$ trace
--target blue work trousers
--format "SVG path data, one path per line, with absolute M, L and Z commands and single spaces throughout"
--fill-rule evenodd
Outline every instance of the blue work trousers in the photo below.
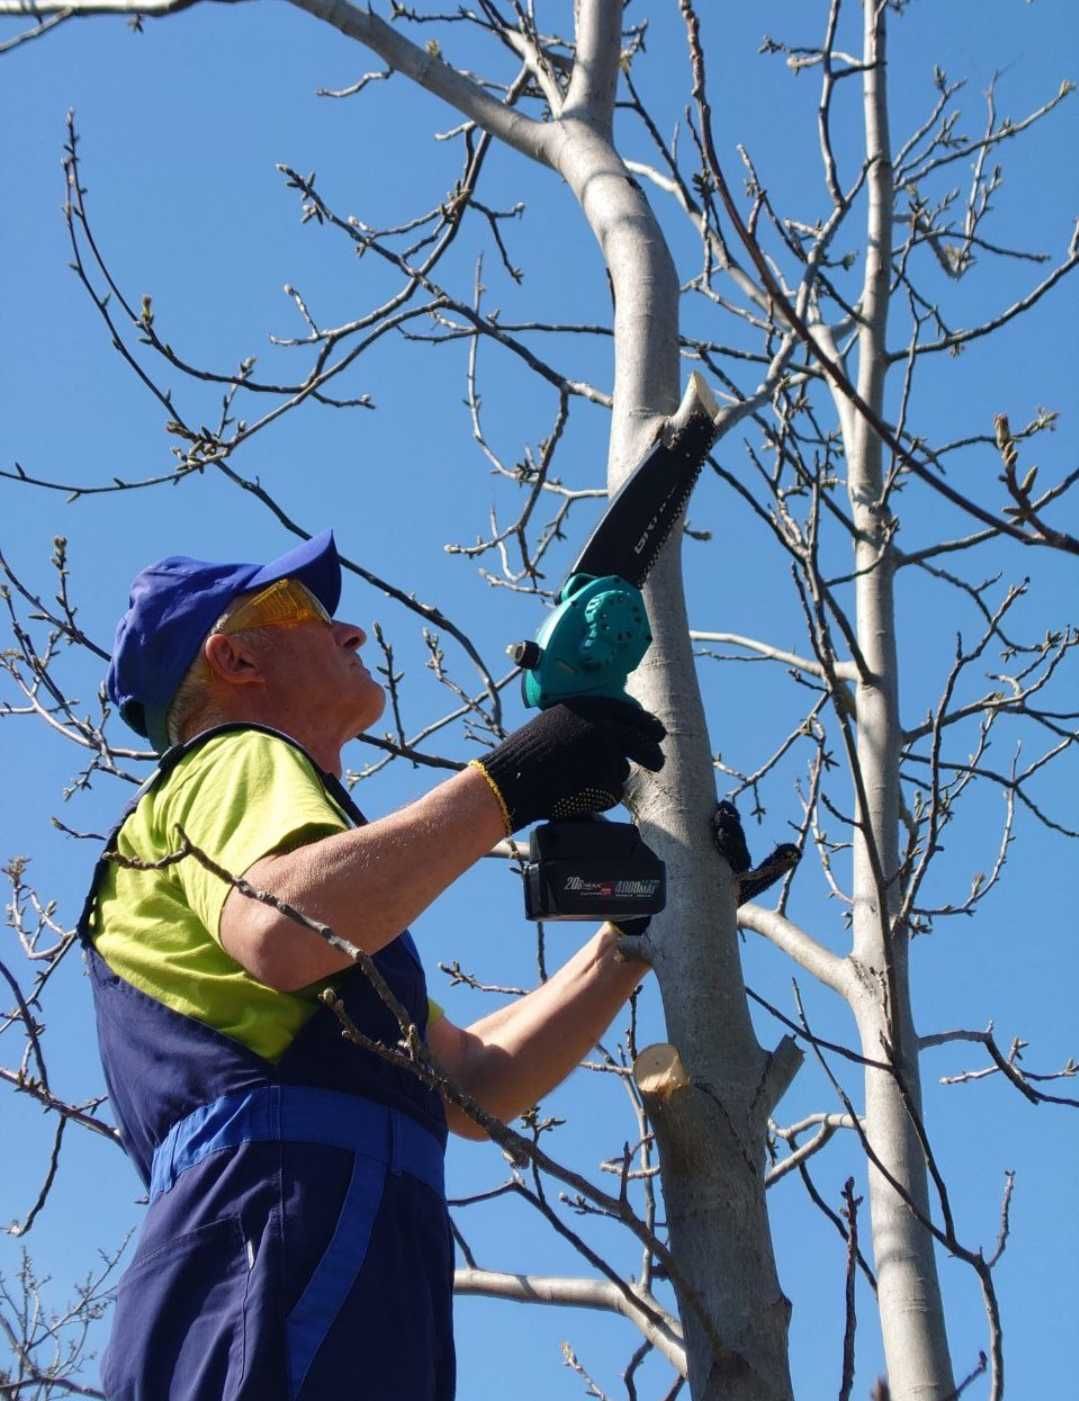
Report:
M 112 1339 L 103 1365 L 103 1384 L 110 1401 L 453 1401 L 455 1372 L 452 1326 L 453 1249 L 442 1184 L 442 1144 L 407 1113 L 356 1096 L 296 1086 L 270 1086 L 223 1098 L 190 1114 L 173 1128 L 154 1154 L 148 1213 L 134 1259 L 120 1283 Z

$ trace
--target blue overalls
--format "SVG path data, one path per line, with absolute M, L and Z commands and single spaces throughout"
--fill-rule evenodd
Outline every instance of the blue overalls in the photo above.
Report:
M 320 1005 L 280 1060 L 273 1064 L 207 1025 L 177 1013 L 113 974 L 91 944 L 95 892 L 106 864 L 99 862 L 79 925 L 94 996 L 99 1040 L 110 1101 L 126 1148 L 148 1189 L 150 1203 L 134 1257 L 120 1283 L 111 1341 L 103 1362 L 103 1386 L 110 1401 L 452 1401 L 455 1372 L 452 1326 L 453 1248 L 442 1184 L 446 1125 L 441 1099 L 412 1075 L 343 1040 L 334 1014 Z M 408 931 L 377 954 L 376 964 L 421 1031 L 427 1026 L 427 983 Z M 334 984 L 351 1018 L 366 1034 L 392 1046 L 400 1029 L 359 968 L 341 974 Z M 124 815 L 196 745 L 232 726 L 211 730 L 167 754 Z M 327 791 L 358 825 L 365 820 L 336 779 L 322 775 Z

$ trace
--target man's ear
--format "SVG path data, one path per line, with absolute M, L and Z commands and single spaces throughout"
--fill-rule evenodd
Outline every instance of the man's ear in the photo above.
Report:
M 230 686 L 245 686 L 265 684 L 266 678 L 261 665 L 258 649 L 254 647 L 239 634 L 231 635 L 216 633 L 210 635 L 203 644 L 202 651 L 205 660 L 213 676 Z

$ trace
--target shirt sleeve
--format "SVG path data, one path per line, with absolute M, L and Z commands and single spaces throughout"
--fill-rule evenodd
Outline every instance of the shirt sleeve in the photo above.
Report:
M 232 875 L 241 876 L 265 855 L 288 850 L 348 829 L 351 824 L 328 795 L 310 759 L 287 742 L 256 730 L 230 734 L 209 742 L 182 764 L 165 790 L 160 817 L 170 849 L 174 849 L 181 826 L 191 842 Z M 187 904 L 216 941 L 219 937 L 220 914 L 232 885 L 209 871 L 192 856 L 175 867 Z

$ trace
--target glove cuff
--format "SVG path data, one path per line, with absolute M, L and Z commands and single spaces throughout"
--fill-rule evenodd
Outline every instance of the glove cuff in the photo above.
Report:
M 481 761 L 473 758 L 466 767 L 478 770 L 498 803 L 505 827 L 505 836 L 511 836 L 515 828 L 504 797 L 499 787 Z

